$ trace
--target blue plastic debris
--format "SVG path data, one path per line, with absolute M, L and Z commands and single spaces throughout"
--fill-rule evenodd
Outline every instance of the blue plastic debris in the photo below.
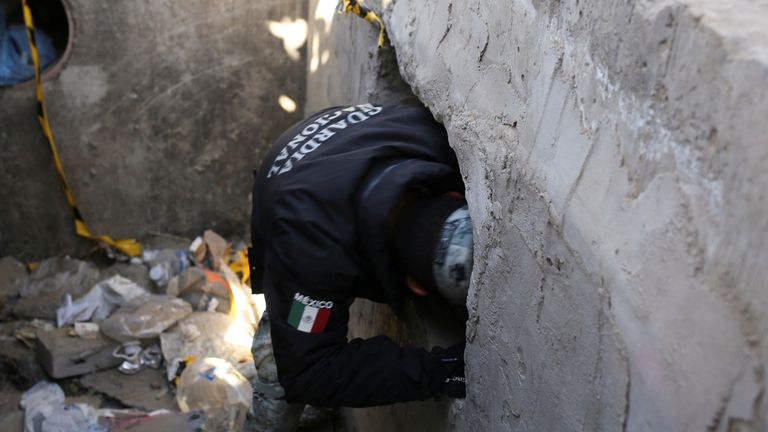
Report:
M 34 78 L 34 67 L 27 38 L 26 29 L 23 25 L 15 25 L 7 26 L 4 8 L 0 7 L 0 86 L 11 86 Z M 34 35 L 40 61 L 41 70 L 51 65 L 56 60 L 57 54 L 50 38 L 39 29 L 35 29 Z

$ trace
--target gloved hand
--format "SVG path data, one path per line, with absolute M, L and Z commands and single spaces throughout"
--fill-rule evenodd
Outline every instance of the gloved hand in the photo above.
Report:
M 438 347 L 433 348 L 429 353 L 428 362 L 430 377 L 430 389 L 436 393 L 441 393 L 454 398 L 464 398 L 466 395 L 464 365 L 465 367 L 464 356 L 465 343 L 462 342 L 446 349 Z

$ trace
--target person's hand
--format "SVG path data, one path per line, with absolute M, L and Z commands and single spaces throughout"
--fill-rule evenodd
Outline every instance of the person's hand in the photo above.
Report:
M 438 347 L 433 348 L 429 354 L 430 380 L 430 387 L 434 393 L 441 393 L 454 398 L 464 398 L 466 395 L 466 390 L 464 368 L 465 364 L 464 359 L 464 353 L 465 343 L 460 343 L 445 349 Z

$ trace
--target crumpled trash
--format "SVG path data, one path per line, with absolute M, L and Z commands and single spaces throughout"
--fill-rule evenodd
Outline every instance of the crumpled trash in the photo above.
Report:
M 24 411 L 24 432 L 108 432 L 107 428 L 99 425 L 97 411 L 92 407 L 86 404 L 65 405 L 65 396 L 61 388 L 56 384 L 45 381 L 41 381 L 22 395 L 20 404 Z
M 197 358 L 212 357 L 217 357 L 225 359 L 231 363 L 248 379 L 256 375 L 256 368 L 253 363 L 253 356 L 251 352 L 254 330 L 250 327 L 246 326 L 226 315 L 216 312 L 194 312 L 187 317 L 180 321 L 175 327 L 160 335 L 160 347 L 163 351 L 163 357 L 169 366 L 173 364 L 174 359 L 182 359 L 193 355 Z
M 132 375 L 146 368 L 155 369 L 160 369 L 163 361 L 162 353 L 158 344 L 154 344 L 142 350 L 141 342 L 137 341 L 128 341 L 115 348 L 112 354 L 114 357 L 123 359 L 123 362 L 118 366 L 118 371 L 127 375 Z
M 163 250 L 148 250 L 143 253 L 142 257 L 145 262 L 150 268 L 149 276 L 158 287 L 163 287 L 167 285 L 171 278 L 190 267 L 191 264 L 188 251 L 184 250 L 165 249 Z
M 228 241 L 212 230 L 206 230 L 203 235 L 203 239 L 206 245 L 211 265 L 214 270 L 218 270 L 228 262 L 231 252 L 231 247 Z
M 189 246 L 189 250 L 191 257 L 196 264 L 200 266 L 205 266 L 217 271 L 228 263 L 232 252 L 231 246 L 228 241 L 212 230 L 206 230 L 201 237 L 197 237 Z
M 78 322 L 74 324 L 73 333 L 77 336 L 86 339 L 94 339 L 98 338 L 100 331 L 100 327 L 97 323 L 85 322 Z
M 67 294 L 63 305 L 57 309 L 57 326 L 61 327 L 78 322 L 91 321 L 100 321 L 106 318 L 118 307 L 127 305 L 139 306 L 147 302 L 150 295 L 146 290 L 130 280 L 118 275 L 97 283 L 85 296 L 73 302 L 71 295 Z
M 181 299 L 169 296 L 157 295 L 151 295 L 145 304 L 138 307 L 126 306 L 119 309 L 109 317 L 101 322 L 101 329 L 103 334 L 113 339 L 123 342 L 133 340 L 150 339 L 158 337 L 165 330 L 192 312 L 192 308 L 188 303 Z
M 197 358 L 216 357 L 225 359 L 235 366 L 240 373 L 248 378 L 255 376 L 256 372 L 251 351 L 254 332 L 253 328 L 233 319 L 229 316 L 216 312 L 194 312 L 180 321 L 175 327 L 160 335 L 160 343 L 163 355 L 169 368 L 173 365 L 173 360 L 193 356 Z
M 132 375 L 142 370 L 140 358 L 142 350 L 141 343 L 138 341 L 128 341 L 116 347 L 112 354 L 114 357 L 122 359 L 124 360 L 118 367 L 118 371 L 127 375 Z
M 34 348 L 38 331 L 49 331 L 54 329 L 53 324 L 44 320 L 34 319 L 26 325 L 15 330 L 14 337 L 29 348 Z
M 14 25 L 7 27 L 5 23 L 5 11 L 0 4 L 0 86 L 8 86 L 17 84 L 34 78 L 35 73 L 26 32 L 26 28 L 22 25 Z M 39 29 L 35 29 L 34 34 L 41 70 L 53 63 L 56 59 L 57 53 L 50 38 Z
M 76 297 L 83 294 L 99 280 L 99 271 L 93 264 L 66 256 L 44 259 L 40 264 L 31 274 L 27 283 L 19 287 L 19 293 L 22 298 L 31 297 L 36 298 L 54 292 L 67 292 Z
M 167 294 L 172 296 L 179 297 L 191 304 L 196 311 L 216 311 L 224 313 L 229 313 L 230 309 L 230 289 L 226 280 L 221 274 L 196 267 L 192 267 L 187 269 L 180 274 L 171 279 L 167 287 Z
M 242 430 L 252 400 L 252 388 L 248 380 L 237 371 L 232 364 L 222 358 L 202 358 L 194 361 L 182 372 L 177 389 L 176 399 L 181 411 L 186 413 L 196 409 L 204 411 L 207 417 L 206 424 L 206 430 L 226 431 L 238 431 Z

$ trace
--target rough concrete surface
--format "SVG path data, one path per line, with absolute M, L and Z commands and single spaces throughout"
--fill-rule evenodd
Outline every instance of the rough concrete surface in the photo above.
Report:
M 445 124 L 465 175 L 475 231 L 475 269 L 468 302 L 467 399 L 451 406 L 451 428 L 458 430 L 755 431 L 768 429 L 765 366 L 768 355 L 768 292 L 764 289 L 768 274 L 768 146 L 768 41 L 766 0 L 666 0 L 644 1 L 586 0 L 485 2 L 380 0 L 368 2 L 383 16 L 404 77 L 421 101 Z M 331 47 L 325 64 L 321 48 L 319 70 L 377 79 L 369 58 L 376 33 L 365 24 L 343 23 L 338 17 L 328 29 L 311 26 L 308 103 L 367 96 L 356 88 L 329 87 L 318 97 L 312 69 L 313 47 Z M 317 0 L 309 7 L 311 12 L 326 2 Z M 392 430 L 395 419 L 377 429 Z
M 286 113 L 279 103 L 281 94 L 303 105 L 305 60 L 300 43 L 294 39 L 288 53 L 278 23 L 304 23 L 307 4 L 301 0 L 258 2 L 241 0 L 172 2 L 165 0 L 148 2 L 64 0 L 71 18 L 71 48 L 56 72 L 43 83 L 51 125 L 65 170 L 82 213 L 95 233 L 121 237 L 139 237 L 152 230 L 190 236 L 209 226 L 226 235 L 246 236 L 250 211 L 251 169 L 257 165 L 263 149 L 291 124 L 301 118 L 301 112 Z M 33 86 L 24 85 L 0 89 L 0 184 L 0 256 L 12 254 L 21 259 L 36 259 L 59 253 L 86 249 L 90 244 L 75 237 L 71 211 L 66 204 L 37 120 Z
M 768 111 L 768 36 L 764 24 L 768 8 L 766 1 L 705 1 L 677 0 L 636 2 L 596 1 L 481 3 L 442 1 L 424 3 L 396 2 L 386 16 L 405 78 L 447 127 L 467 177 L 477 242 L 474 285 L 469 303 L 468 397 L 456 426 L 460 428 L 547 430 L 765 430 L 764 400 L 768 295 L 765 290 L 768 243 L 766 122 Z

